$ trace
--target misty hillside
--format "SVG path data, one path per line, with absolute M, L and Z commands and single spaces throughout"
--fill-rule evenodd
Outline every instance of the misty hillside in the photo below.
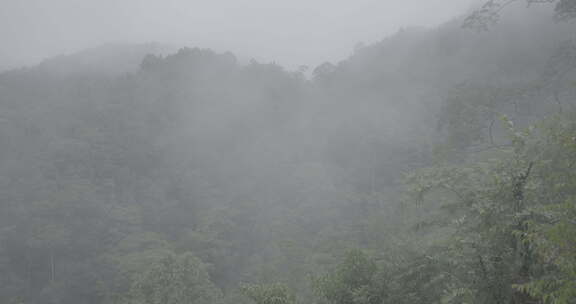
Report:
M 153 43 L 133 45 L 125 44 L 114 44 L 110 43 L 97 47 L 66 55 L 62 55 L 55 57 L 46 59 L 36 66 L 27 68 L 37 73 L 47 73 L 54 77 L 76 77 L 86 75 L 119 76 L 123 74 L 136 72 L 139 68 L 143 57 L 148 54 L 163 55 L 175 51 L 175 47 Z
M 272 63 L 240 63 L 233 54 L 186 47 L 176 50 L 157 44 L 109 45 L 48 59 L 36 66 L 0 73 L 0 304 L 116 304 L 253 303 L 259 304 L 502 303 L 575 303 L 575 164 L 576 50 L 574 22 L 557 23 L 549 10 L 519 10 L 507 12 L 488 32 L 463 28 L 464 16 L 434 28 L 406 28 L 374 44 L 358 47 L 352 56 L 338 63 L 325 63 L 315 68 L 311 77 Z

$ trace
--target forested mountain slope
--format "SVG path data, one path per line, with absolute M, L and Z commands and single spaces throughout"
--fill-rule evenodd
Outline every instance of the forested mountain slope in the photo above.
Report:
M 573 208 L 574 125 L 576 48 L 573 23 L 555 23 L 547 10 L 514 11 L 489 31 L 477 32 L 462 28 L 462 18 L 433 29 L 406 29 L 377 43 L 358 48 L 352 56 L 337 64 L 326 63 L 315 69 L 313 79 L 273 64 L 239 64 L 233 54 L 187 47 L 168 55 L 154 46 L 115 46 L 49 60 L 35 67 L 0 73 L 0 303 L 241 303 L 253 300 L 259 304 L 305 302 L 340 304 L 381 303 L 530 303 L 545 296 L 560 303 L 574 303 Z M 521 128 L 555 115 L 527 133 Z M 272 282 L 283 284 L 245 285 Z

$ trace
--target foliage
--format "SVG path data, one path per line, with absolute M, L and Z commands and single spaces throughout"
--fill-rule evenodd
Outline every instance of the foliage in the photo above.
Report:
M 523 16 L 492 32 L 477 34 L 464 31 L 453 21 L 433 30 L 405 29 L 380 42 L 357 48 L 351 57 L 337 64 L 323 63 L 308 80 L 275 64 L 239 64 L 232 54 L 187 48 L 166 56 L 139 56 L 140 69 L 111 73 L 96 73 L 64 57 L 46 64 L 0 74 L 0 303 L 17 304 L 220 303 L 293 304 L 298 301 L 334 304 L 521 303 L 571 303 L 574 293 L 574 200 L 576 196 L 574 136 L 574 47 L 573 32 L 548 20 L 530 20 Z M 280 284 L 244 285 L 240 282 L 284 282 Z M 72 64 L 72 75 L 62 71 Z M 122 65 L 106 61 L 104 67 Z
M 515 130 L 509 121 L 513 147 L 503 150 L 499 160 L 475 163 L 449 168 L 439 168 L 429 169 L 410 177 L 409 182 L 413 184 L 412 193 L 414 200 L 421 201 L 434 189 L 438 189 L 443 202 L 438 206 L 447 211 L 453 220 L 449 225 L 454 228 L 451 243 L 447 249 L 456 262 L 454 275 L 458 280 L 452 283 L 473 292 L 476 303 L 506 303 L 534 297 L 553 303 L 569 303 L 575 291 L 573 271 L 575 265 L 573 242 L 573 201 L 575 176 L 572 170 L 565 170 L 571 167 L 575 156 L 573 138 L 574 131 L 573 114 L 558 116 L 545 122 L 542 127 L 524 132 Z
M 292 304 L 296 303 L 295 296 L 291 293 L 286 285 L 278 283 L 273 284 L 264 284 L 260 285 L 254 284 L 246 284 L 241 287 L 243 294 L 248 297 L 257 304 Z
M 500 15 L 507 7 L 519 2 L 525 2 L 528 6 L 538 4 L 555 4 L 554 10 L 556 15 L 556 20 L 565 21 L 576 17 L 576 3 L 572 0 L 491 0 L 484 3 L 480 8 L 476 10 L 465 19 L 464 26 L 469 28 L 473 28 L 481 30 L 487 30 L 500 19 Z
M 377 279 L 377 268 L 375 262 L 371 259 L 363 252 L 359 250 L 354 250 L 347 253 L 344 259 L 333 272 L 322 276 L 313 277 L 313 286 L 317 293 L 330 304 L 372 304 L 379 303 L 383 300 L 385 289 L 380 285 L 386 283 L 378 280 Z
M 190 303 L 209 304 L 218 303 L 220 300 L 220 293 L 210 280 L 206 265 L 202 263 L 199 259 L 188 253 L 180 255 L 169 254 L 144 269 L 137 277 L 134 281 L 131 293 L 131 297 L 135 303 L 150 304 L 186 304 Z

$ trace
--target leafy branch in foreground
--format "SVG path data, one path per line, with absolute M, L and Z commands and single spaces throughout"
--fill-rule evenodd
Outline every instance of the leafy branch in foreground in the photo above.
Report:
M 512 5 L 517 3 L 524 2 L 528 6 L 536 4 L 555 4 L 555 8 L 554 8 L 556 21 L 566 21 L 575 17 L 576 17 L 576 1 L 570 0 L 491 0 L 486 2 L 479 8 L 473 11 L 464 21 L 463 25 L 464 27 L 483 31 L 483 30 L 487 30 L 498 22 L 503 11 Z
M 452 281 L 447 284 L 447 289 L 458 295 L 458 290 L 467 290 L 473 294 L 474 303 L 522 303 L 536 299 L 555 304 L 571 304 L 576 296 L 576 210 L 576 174 L 573 166 L 576 161 L 576 122 L 574 113 L 553 117 L 526 131 L 517 131 L 511 121 L 507 121 L 513 149 L 501 149 L 499 157 L 462 165 L 424 169 L 409 176 L 410 193 L 414 201 L 432 203 L 440 210 L 437 215 L 453 221 L 437 221 L 452 230 L 451 240 L 445 247 L 445 252 L 453 262 Z

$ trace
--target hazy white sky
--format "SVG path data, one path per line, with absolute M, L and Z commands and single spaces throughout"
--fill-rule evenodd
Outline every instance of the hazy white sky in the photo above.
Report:
M 10 64 L 33 63 L 47 57 L 99 45 L 108 42 L 163 42 L 171 44 L 212 48 L 218 51 L 231 51 L 243 58 L 255 58 L 263 62 L 275 61 L 283 65 L 294 67 L 303 64 L 313 66 L 325 61 L 339 61 L 350 54 L 355 44 L 359 42 L 371 43 L 379 40 L 405 26 L 419 25 L 424 26 L 436 25 L 466 11 L 474 0 L 0 0 L 0 64 Z

